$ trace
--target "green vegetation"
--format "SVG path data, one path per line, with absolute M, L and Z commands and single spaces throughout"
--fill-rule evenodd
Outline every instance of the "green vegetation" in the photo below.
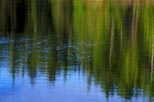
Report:
M 14 78 L 20 67 L 18 69 L 18 63 L 13 61 L 21 61 L 23 74 L 26 67 L 29 71 L 29 75 L 33 81 L 37 72 L 47 72 L 50 82 L 56 80 L 56 73 L 61 70 L 64 70 L 66 75 L 68 70 L 70 69 L 67 67 L 75 65 L 81 68 L 78 68 L 88 74 L 88 82 L 89 86 L 93 77 L 96 85 L 100 85 L 102 89 L 106 94 L 107 98 L 112 93 L 114 93 L 114 86 L 118 87 L 118 94 L 128 99 L 135 95 L 137 97 L 139 93 L 135 90 L 142 89 L 145 94 L 148 93 L 151 99 L 154 95 L 154 75 L 154 27 L 154 7 L 149 5 L 121 5 L 110 3 L 112 1 L 103 2 L 99 1 L 69 0 L 0 0 L 0 33 L 9 32 L 19 38 L 24 31 L 24 37 L 32 39 L 29 41 L 22 42 L 22 44 L 10 43 L 9 48 L 11 72 Z M 23 50 L 15 49 L 17 46 Z M 22 7 L 18 6 L 22 4 Z M 33 47 L 26 47 L 31 46 Z

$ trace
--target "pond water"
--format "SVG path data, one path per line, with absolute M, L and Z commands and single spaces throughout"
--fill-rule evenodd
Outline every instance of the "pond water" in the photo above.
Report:
M 124 2 L 118 2 L 98 0 L 21 0 L 1 0 L 0 3 L 0 77 L 0 101 L 3 102 L 79 102 L 154 102 L 154 24 L 154 6 L 149 4 L 148 2 L 144 3 L 134 2 L 130 3 Z

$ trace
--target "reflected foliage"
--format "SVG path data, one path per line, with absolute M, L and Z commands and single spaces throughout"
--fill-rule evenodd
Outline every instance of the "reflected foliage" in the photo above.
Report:
M 105 2 L 101 1 L 79 0 L 0 0 L 0 32 L 1 36 L 0 45 L 0 51 L 1 55 L 0 60 L 8 60 L 10 67 L 10 72 L 14 80 L 16 74 L 20 73 L 29 75 L 32 84 L 35 84 L 35 79 L 39 73 L 45 73 L 50 81 L 54 83 L 56 80 L 56 75 L 63 71 L 65 80 L 67 76 L 68 71 L 82 71 L 87 74 L 87 79 L 88 87 L 94 81 L 97 87 L 99 85 L 108 98 L 116 93 L 126 99 L 130 99 L 133 97 L 139 97 L 139 90 L 143 90 L 143 93 L 146 97 L 148 94 L 150 100 L 152 101 L 154 87 L 154 76 L 153 72 L 154 64 L 154 12 L 154 7 L 147 2 L 144 5 L 140 3 L 134 2 L 127 4 L 113 3 L 109 0 Z

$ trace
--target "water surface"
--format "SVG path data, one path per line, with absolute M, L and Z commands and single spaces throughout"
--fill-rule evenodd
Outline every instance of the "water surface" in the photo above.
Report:
M 27 102 L 31 101 L 36 102 L 114 102 L 150 102 L 154 101 L 154 75 L 153 71 L 154 55 L 154 8 L 151 2 L 142 3 L 144 2 L 118 2 L 108 1 L 104 2 L 101 0 L 97 1 L 85 0 L 32 0 L 1 0 L 0 3 L 0 77 L 0 101 L 5 102 Z

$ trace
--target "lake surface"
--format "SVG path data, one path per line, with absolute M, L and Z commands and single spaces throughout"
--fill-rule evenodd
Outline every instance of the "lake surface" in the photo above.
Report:
M 0 77 L 0 102 L 153 102 L 154 100 L 154 6 L 148 2 L 144 3 L 134 2 L 130 3 L 124 2 L 115 2 L 99 0 L 39 0 L 1 0 L 0 3 Z

